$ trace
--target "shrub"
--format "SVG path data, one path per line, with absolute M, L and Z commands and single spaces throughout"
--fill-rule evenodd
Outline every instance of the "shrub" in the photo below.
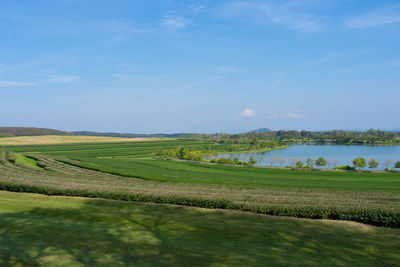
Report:
M 345 170 L 352 171 L 356 170 L 355 168 L 348 165 L 344 165 L 342 166 L 337 166 L 333 169 L 338 170 Z
M 253 156 L 252 155 L 249 159 L 248 163 L 252 165 L 256 164 L 257 162 Z
M 370 169 L 374 169 L 378 167 L 379 165 L 379 163 L 374 159 L 370 159 L 368 162 L 369 167 Z
M 309 168 L 313 168 L 315 161 L 313 159 L 309 158 L 306 160 L 306 167 Z
M 400 168 L 400 161 L 397 161 L 394 166 L 394 168 Z
M 302 161 L 297 161 L 296 164 L 296 168 L 303 168 L 304 165 Z

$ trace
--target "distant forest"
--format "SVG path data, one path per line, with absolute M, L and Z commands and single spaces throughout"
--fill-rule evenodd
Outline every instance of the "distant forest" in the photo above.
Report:
M 342 144 L 400 144 L 400 131 L 388 131 L 377 129 L 371 129 L 367 131 L 346 131 L 342 130 L 322 131 L 308 131 L 284 130 L 274 131 L 264 128 L 246 133 L 236 134 L 227 134 L 223 133 L 211 134 L 183 133 L 167 134 L 144 134 L 122 133 L 106 133 L 87 131 L 81 131 L 69 132 L 43 128 L 23 127 L 0 127 L 0 137 L 26 136 L 47 135 L 74 135 L 97 136 L 133 138 L 144 137 L 160 137 L 183 138 L 206 139 L 213 140 L 220 143 L 236 144 L 251 143 L 274 140 L 281 144 L 283 143 L 300 142 L 331 143 Z
M 0 127 L 0 137 L 5 137 L 24 136 L 28 136 L 49 135 L 71 135 L 73 134 L 67 132 L 51 129 L 44 128 L 24 127 Z
M 312 142 L 317 143 L 350 144 L 400 144 L 400 132 L 394 131 L 388 131 L 377 129 L 371 129 L 367 131 L 346 131 L 342 130 L 322 131 L 310 131 L 282 130 L 276 131 L 254 132 L 256 131 L 240 134 L 235 134 L 231 135 L 227 134 L 219 134 L 210 138 L 218 139 L 222 143 L 234 143 L 239 144 L 245 142 L 258 142 L 261 140 L 269 140 L 274 139 L 282 143 L 301 142 L 308 143 Z

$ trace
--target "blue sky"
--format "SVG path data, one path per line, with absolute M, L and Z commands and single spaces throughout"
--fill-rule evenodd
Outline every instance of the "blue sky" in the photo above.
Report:
M 400 128 L 400 1 L 343 0 L 243 1 L 210 1 L 74 0 L 1 0 L 0 7 L 0 125 L 46 127 L 64 130 L 85 130 L 148 133 L 163 132 L 239 132 L 259 128 L 313 130 L 337 129 Z

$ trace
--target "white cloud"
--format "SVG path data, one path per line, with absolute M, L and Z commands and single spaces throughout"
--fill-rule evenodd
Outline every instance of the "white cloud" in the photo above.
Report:
M 268 118 L 271 119 L 278 119 L 280 116 L 279 115 L 275 113 L 276 114 L 269 115 Z
M 323 30 L 322 18 L 305 10 L 307 6 L 311 6 L 302 1 L 291 1 L 279 4 L 273 3 L 242 1 L 236 1 L 226 4 L 220 11 L 219 9 L 218 14 L 227 17 L 236 17 L 261 23 L 266 23 L 266 22 L 284 25 L 295 30 L 303 32 L 315 32 Z
M 385 7 L 380 9 L 373 12 L 360 15 L 348 20 L 345 24 L 347 28 L 354 29 L 359 29 L 369 27 L 379 26 L 396 23 L 400 23 L 400 5 L 394 5 L 396 6 Z
M 15 87 L 28 86 L 32 86 L 33 84 L 34 83 L 26 82 L 20 82 L 12 81 L 0 80 L 0 87 Z
M 305 116 L 301 110 L 297 110 L 293 112 L 282 113 L 284 114 L 279 114 L 275 113 L 268 116 L 269 119 L 300 119 L 305 118 Z
M 271 88 L 278 86 L 284 79 L 286 77 L 282 74 L 280 74 L 278 78 L 267 86 Z
M 43 79 L 42 79 L 39 81 L 46 82 L 65 83 L 73 82 L 78 80 L 81 78 L 77 76 L 64 75 L 60 75 L 62 76 L 51 76 L 47 78 Z
M 180 29 L 184 28 L 191 23 L 190 22 L 190 21 L 185 18 L 181 16 L 176 16 L 166 15 L 162 20 L 160 24 L 161 24 L 162 27 L 168 30 L 174 31 Z
M 203 12 L 206 7 L 207 6 L 203 5 L 190 4 L 188 7 L 188 8 L 192 13 L 196 14 L 198 13 Z
M 246 108 L 244 108 L 244 109 L 240 115 L 242 117 L 254 117 L 256 114 L 254 109 Z
M 288 115 L 286 116 L 293 119 L 297 119 L 304 118 L 304 115 L 298 112 L 293 112 L 295 113 L 289 112 L 285 115 Z

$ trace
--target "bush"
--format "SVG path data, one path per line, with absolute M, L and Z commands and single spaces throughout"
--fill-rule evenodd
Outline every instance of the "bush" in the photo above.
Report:
M 343 170 L 352 171 L 356 170 L 355 168 L 348 165 L 343 165 L 345 166 L 337 166 L 333 169 L 338 170 Z
M 394 166 L 394 168 L 400 168 L 400 161 L 397 161 Z
M 297 161 L 296 164 L 296 168 L 303 168 L 304 165 L 302 161 Z

